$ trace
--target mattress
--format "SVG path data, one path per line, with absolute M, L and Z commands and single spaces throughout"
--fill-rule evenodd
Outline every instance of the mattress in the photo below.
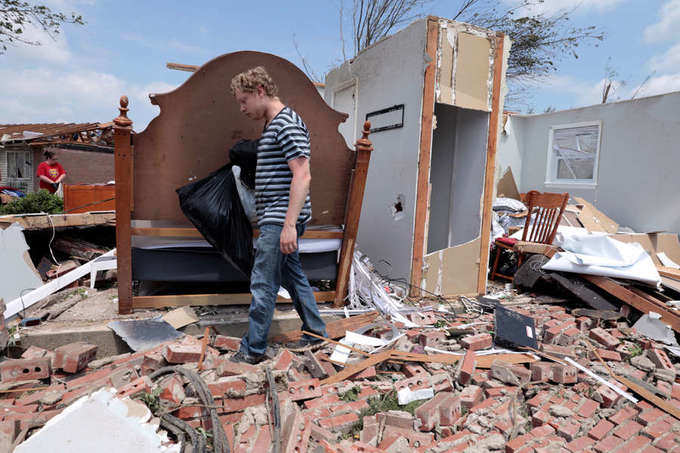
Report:
M 132 279 L 137 280 L 168 282 L 248 282 L 249 278 L 229 263 L 205 240 L 188 238 L 173 238 L 142 236 L 132 236 Z M 335 280 L 337 273 L 337 264 L 339 252 L 342 243 L 341 239 L 301 239 L 299 244 L 302 267 L 309 280 Z

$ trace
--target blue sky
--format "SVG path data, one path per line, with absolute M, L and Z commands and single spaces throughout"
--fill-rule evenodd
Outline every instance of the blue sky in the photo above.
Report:
M 339 0 L 277 2 L 264 0 L 257 2 L 205 1 L 45 0 L 54 9 L 82 14 L 87 23 L 83 26 L 69 26 L 54 40 L 37 30 L 27 30 L 28 36 L 43 43 L 41 47 L 12 46 L 0 59 L 0 123 L 108 121 L 114 117 L 119 96 L 126 93 L 130 98 L 130 116 L 135 122 L 135 130 L 142 130 L 158 112 L 147 99 L 148 93 L 169 91 L 187 79 L 189 73 L 165 69 L 165 63 L 169 61 L 199 65 L 221 54 L 239 50 L 267 51 L 284 57 L 301 66 L 294 41 L 311 66 L 321 76 L 342 61 L 338 14 Z M 527 102 L 537 113 L 549 106 L 561 109 L 599 103 L 607 60 L 625 84 L 616 83 L 612 100 L 630 98 L 646 77 L 651 76 L 636 97 L 680 90 L 680 0 L 547 0 L 539 7 L 548 14 L 579 3 L 571 18 L 576 26 L 598 25 L 607 36 L 598 47 L 588 46 L 579 50 L 579 59 L 564 58 L 557 72 L 542 80 L 528 92 Z M 426 12 L 444 17 L 451 15 L 458 0 L 434 0 Z M 500 0 L 508 6 L 519 0 Z M 344 0 L 346 7 L 352 0 Z

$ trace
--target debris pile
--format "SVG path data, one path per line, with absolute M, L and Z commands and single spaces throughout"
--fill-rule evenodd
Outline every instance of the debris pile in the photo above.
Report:
M 597 310 L 572 310 L 526 296 L 508 296 L 492 302 L 467 299 L 465 305 L 404 315 L 417 327 L 408 327 L 372 312 L 327 323 L 330 338 L 319 350 L 291 351 L 281 345 L 302 335 L 299 331 L 280 336 L 267 353 L 267 360 L 257 365 L 230 362 L 229 357 L 239 346 L 239 338 L 207 334 L 202 338 L 189 336 L 140 352 L 93 361 L 98 347 L 78 342 L 49 351 L 31 347 L 18 359 L 0 363 L 2 436 L 17 444 L 76 401 L 102 388 L 115 387 L 117 399 L 133 398 L 145 403 L 153 414 L 156 425 L 169 433 L 165 443 L 191 444 L 200 451 L 271 452 L 385 452 L 504 451 L 508 452 L 553 451 L 606 451 L 621 447 L 628 451 L 680 451 L 680 360 L 666 353 L 666 346 L 641 336 L 626 321 L 599 318 Z M 519 345 L 534 341 L 537 347 Z

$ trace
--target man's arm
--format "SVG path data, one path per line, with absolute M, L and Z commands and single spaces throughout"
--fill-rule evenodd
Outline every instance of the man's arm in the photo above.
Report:
M 288 208 L 284 222 L 284 226 L 280 238 L 280 243 L 281 251 L 285 254 L 289 254 L 293 252 L 297 249 L 297 236 L 296 223 L 309 192 L 311 177 L 309 159 L 305 157 L 297 157 L 287 162 L 293 175 L 290 187 Z

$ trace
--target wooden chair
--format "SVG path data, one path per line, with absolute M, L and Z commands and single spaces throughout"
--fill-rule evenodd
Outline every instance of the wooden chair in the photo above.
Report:
M 524 201 L 528 208 L 528 213 L 526 219 L 521 241 L 548 244 L 552 244 L 569 198 L 569 193 L 541 193 L 537 191 L 531 191 L 527 193 Z M 495 240 L 497 251 L 491 273 L 491 279 L 498 277 L 512 281 L 512 276 L 502 274 L 497 272 L 499 260 L 502 250 L 513 250 L 518 239 L 503 237 Z M 518 267 L 522 265 L 523 254 L 518 252 Z

